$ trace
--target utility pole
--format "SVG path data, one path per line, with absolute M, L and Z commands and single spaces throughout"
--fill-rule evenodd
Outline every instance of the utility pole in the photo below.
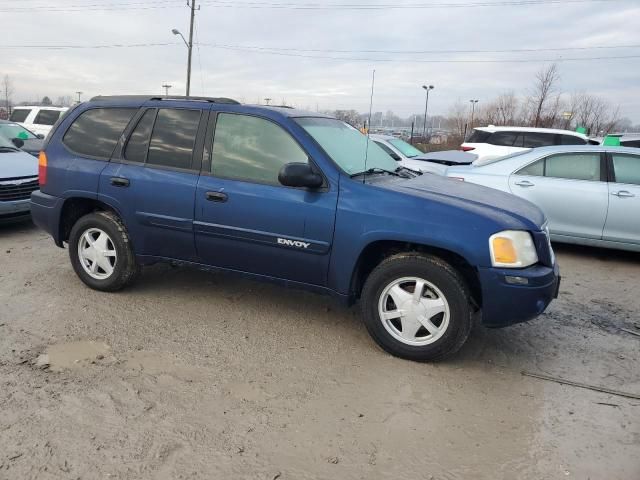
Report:
M 77 93 L 78 97 L 78 103 L 81 103 L 81 94 L 84 92 L 80 91 L 75 92 Z
M 191 67 L 192 60 L 193 35 L 196 4 L 195 6 L 196 0 L 191 0 L 190 5 L 191 11 L 190 18 L 190 27 L 188 49 L 188 61 L 187 76 L 186 97 L 190 96 Z
M 162 87 L 165 88 L 165 96 L 169 97 L 169 88 L 170 88 L 173 86 L 169 84 L 163 84 Z
M 471 121 L 470 128 L 473 129 L 474 121 L 475 106 L 478 102 L 480 100 L 474 99 L 476 100 L 473 99 L 469 100 L 472 105 Z

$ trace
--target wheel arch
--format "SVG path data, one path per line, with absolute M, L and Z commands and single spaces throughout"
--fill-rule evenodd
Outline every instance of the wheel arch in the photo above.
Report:
M 113 213 L 119 217 L 120 221 L 124 223 L 124 219 L 118 210 L 113 206 L 94 198 L 82 197 L 68 197 L 64 202 L 61 209 L 59 227 L 59 234 L 58 238 L 60 243 L 68 241 L 71 230 L 73 226 L 81 217 L 90 213 L 102 211 L 108 211 Z
M 452 250 L 417 242 L 393 240 L 376 240 L 367 244 L 362 250 L 355 263 L 350 284 L 350 298 L 352 302 L 360 296 L 365 280 L 374 269 L 387 257 L 400 253 L 418 253 L 435 256 L 447 262 L 460 273 L 468 287 L 475 307 L 479 309 L 482 305 L 482 292 L 477 269 L 462 255 Z

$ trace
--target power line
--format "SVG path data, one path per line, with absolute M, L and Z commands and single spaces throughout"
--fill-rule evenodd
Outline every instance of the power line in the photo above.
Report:
M 332 53 L 357 54 L 362 53 L 395 54 L 446 54 L 457 53 L 461 54 L 494 53 L 523 53 L 546 52 L 581 51 L 611 49 L 631 49 L 640 48 L 640 44 L 614 45 L 603 45 L 579 47 L 547 47 L 516 49 L 478 49 L 474 50 L 462 49 L 418 50 L 396 50 L 354 49 L 350 50 L 332 49 L 316 49 L 273 47 L 267 47 L 252 45 L 239 45 L 199 42 L 197 36 L 197 29 L 193 28 L 196 35 L 196 41 L 193 45 L 207 47 L 250 50 L 267 53 L 272 52 L 291 52 Z M 182 45 L 180 43 L 168 42 L 156 42 L 156 43 L 104 44 L 92 44 L 82 45 L 64 44 L 60 45 L 42 44 L 29 45 L 21 44 L 0 45 L 0 49 L 93 49 L 149 47 Z M 337 57 L 335 58 L 347 60 L 351 57 Z
M 202 3 L 214 8 L 275 9 L 304 10 L 378 10 L 401 9 L 428 9 L 463 8 L 531 6 L 569 4 L 626 2 L 630 0 L 508 0 L 441 3 L 420 3 L 404 4 L 400 3 L 338 4 L 310 3 L 302 4 L 283 2 L 249 1 L 217 0 L 204 0 Z M 178 3 L 174 0 L 160 0 L 155 2 L 118 2 L 83 4 L 75 4 L 56 6 L 46 5 L 31 5 L 27 7 L 0 7 L 0 12 L 7 13 L 35 13 L 39 11 L 45 12 L 81 12 L 92 10 L 112 11 L 117 10 L 145 10 L 183 7 L 182 3 Z

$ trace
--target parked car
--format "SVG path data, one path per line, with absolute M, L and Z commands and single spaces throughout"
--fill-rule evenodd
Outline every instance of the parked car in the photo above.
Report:
M 444 175 L 447 166 L 456 165 L 464 165 L 469 164 L 477 158 L 475 154 L 457 151 L 447 151 L 424 153 L 406 142 L 393 136 L 371 134 L 370 139 L 372 140 L 400 165 L 407 168 L 425 173 L 433 173 Z
M 4 223 L 28 218 L 30 213 L 30 196 L 32 192 L 38 189 L 38 161 L 32 156 L 16 147 L 12 142 L 0 135 L 0 223 Z
M 32 132 L 20 125 L 14 122 L 4 120 L 0 120 L 0 136 L 1 136 L 10 141 L 18 148 L 37 157 L 43 145 L 44 134 L 39 135 Z
M 640 154 L 635 148 L 592 146 L 542 147 L 500 159 L 480 166 L 452 167 L 447 170 L 447 176 L 508 192 L 535 203 L 544 211 L 548 219 L 551 239 L 560 242 L 593 245 L 626 250 L 640 251 Z
M 619 145 L 625 147 L 640 148 L 640 134 L 621 134 L 617 135 L 610 135 L 614 137 L 619 137 Z M 599 144 L 603 144 L 606 137 L 592 137 L 591 139 L 594 143 Z
M 288 108 L 244 105 L 227 98 L 97 97 L 69 112 L 47 139 L 40 161 L 40 191 L 32 193 L 32 212 L 35 223 L 51 234 L 57 246 L 68 244 L 71 263 L 80 280 L 93 289 L 113 292 L 133 282 L 142 265 L 165 261 L 227 271 L 332 295 L 348 304 L 360 298 L 365 325 L 375 341 L 391 354 L 414 360 L 435 360 L 457 351 L 470 333 L 473 313 L 480 308 L 483 324 L 498 327 L 528 320 L 540 314 L 557 294 L 559 277 L 542 212 L 531 203 L 494 190 L 399 168 L 395 161 L 372 142 L 358 130 L 332 117 Z
M 470 136 L 460 147 L 462 151 L 475 153 L 480 161 L 505 156 L 526 149 L 557 145 L 586 145 L 590 143 L 588 137 L 580 133 L 567 130 L 539 128 L 517 127 L 500 127 L 491 125 L 487 127 L 476 127 Z
M 39 106 L 18 106 L 14 107 L 9 120 L 13 122 L 18 123 L 28 129 L 37 134 L 47 135 L 52 127 L 64 112 L 69 109 L 65 107 Z

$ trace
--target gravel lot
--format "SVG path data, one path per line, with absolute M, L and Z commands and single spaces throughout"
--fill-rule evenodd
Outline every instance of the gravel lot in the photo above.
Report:
M 555 245 L 563 276 L 561 295 L 544 316 L 532 322 L 496 331 L 477 326 L 460 354 L 444 364 L 417 364 L 389 357 L 373 343 L 359 320 L 358 309 L 338 307 L 328 298 L 231 277 L 160 265 L 146 269 L 137 284 L 122 293 L 108 294 L 88 290 L 73 273 L 66 251 L 57 248 L 46 234 L 29 224 L 0 227 L 0 479 L 123 479 L 224 478 L 243 479 L 372 478 L 461 479 L 609 479 L 637 480 L 640 476 L 640 401 L 523 376 L 522 369 L 640 395 L 640 337 L 619 329 L 640 330 L 640 254 Z

